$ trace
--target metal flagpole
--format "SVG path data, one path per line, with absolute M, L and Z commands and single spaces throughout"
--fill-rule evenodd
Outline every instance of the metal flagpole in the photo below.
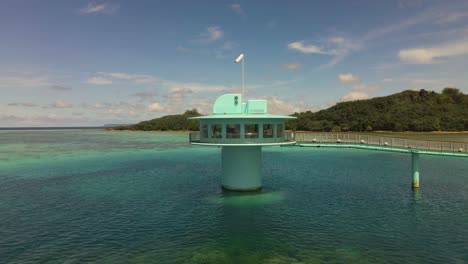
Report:
M 244 59 L 246 58 L 243 58 L 242 61 L 242 102 L 244 102 L 245 87 L 244 84 Z

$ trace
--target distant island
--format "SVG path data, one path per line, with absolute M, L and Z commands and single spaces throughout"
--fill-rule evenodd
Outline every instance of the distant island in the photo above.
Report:
M 175 115 L 170 115 L 146 121 L 143 121 L 133 125 L 119 126 L 108 128 L 108 130 L 124 130 L 147 131 L 195 131 L 199 129 L 199 120 L 188 120 L 188 118 L 202 115 L 195 109 L 185 111 L 183 114 Z
M 309 111 L 291 114 L 298 119 L 287 121 L 287 129 L 294 130 L 336 132 L 407 131 L 468 131 L 468 96 L 455 88 L 446 88 L 440 93 L 424 90 L 416 91 L 408 90 L 387 96 L 347 102 L 341 102 L 327 109 L 314 112 Z M 131 125 L 113 127 L 108 130 L 168 131 L 195 131 L 199 129 L 197 120 L 188 120 L 187 118 L 201 115 L 195 108 L 179 115 L 169 115 Z

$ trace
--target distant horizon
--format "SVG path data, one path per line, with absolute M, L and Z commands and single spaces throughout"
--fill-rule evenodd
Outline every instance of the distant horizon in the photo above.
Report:
M 37 127 L 31 126 L 29 127 L 0 127 L 0 130 L 13 130 L 17 129 L 21 130 L 25 129 L 24 130 L 32 129 L 30 130 L 36 129 L 40 130 L 45 129 L 78 129 L 91 128 L 89 129 L 98 128 L 107 128 L 104 126 L 39 126 Z
M 4 127 L 0 126 L 0 130 L 4 130 L 23 129 L 52 129 L 50 128 L 57 129 L 80 129 L 87 128 L 91 129 L 98 128 L 108 128 L 118 126 L 127 125 L 131 125 L 129 124 L 103 124 L 105 125 L 97 126 L 85 126 L 87 125 L 81 126 L 20 126 L 12 127 L 14 126 Z

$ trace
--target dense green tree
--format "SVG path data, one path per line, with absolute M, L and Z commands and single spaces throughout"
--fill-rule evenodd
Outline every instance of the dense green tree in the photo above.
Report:
M 398 131 L 453 131 L 468 130 L 468 95 L 464 94 L 459 89 L 447 87 L 440 93 L 425 90 L 415 91 L 408 90 L 388 96 L 348 102 L 341 102 L 330 108 L 313 113 L 310 111 L 292 114 L 299 119 L 288 121 L 288 128 L 295 130 L 330 131 L 370 131 L 375 130 Z
M 184 114 L 178 115 L 170 115 L 146 121 L 143 121 L 134 125 L 114 127 L 112 130 L 131 130 L 154 131 L 177 131 L 186 130 L 195 131 L 199 129 L 199 120 L 189 120 L 188 118 L 202 115 L 195 109 L 184 111 Z

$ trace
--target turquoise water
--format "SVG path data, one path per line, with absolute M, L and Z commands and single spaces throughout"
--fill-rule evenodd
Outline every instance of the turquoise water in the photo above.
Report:
M 161 133 L 107 132 L 95 130 L 73 130 L 69 131 L 0 131 L 0 263 L 277 263 L 468 263 L 468 158 L 421 156 L 421 191 L 413 192 L 410 187 L 410 155 L 351 149 L 331 149 L 288 147 L 265 148 L 263 157 L 264 189 L 256 194 L 223 193 L 220 189 L 220 149 L 213 147 L 197 147 L 188 145 L 186 133 Z

